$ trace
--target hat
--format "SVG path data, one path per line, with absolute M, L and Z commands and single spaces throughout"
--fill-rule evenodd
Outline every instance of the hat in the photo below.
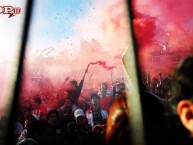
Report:
M 76 118 L 80 116 L 85 116 L 83 110 L 81 109 L 77 109 L 74 113 L 74 117 L 76 117 Z

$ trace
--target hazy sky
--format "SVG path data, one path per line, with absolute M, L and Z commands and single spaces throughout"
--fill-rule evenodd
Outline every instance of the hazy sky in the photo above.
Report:
M 116 44 L 122 47 L 127 47 L 128 40 L 125 34 L 122 33 L 122 31 L 127 31 L 126 6 L 123 0 L 120 1 L 116 0 L 105 0 L 107 1 L 99 0 L 94 1 L 92 0 L 73 0 L 69 1 L 59 0 L 57 2 L 53 0 L 47 1 L 43 0 L 41 1 L 37 1 L 35 5 L 34 13 L 32 21 L 32 26 L 30 34 L 30 41 L 29 46 L 30 50 L 40 50 L 45 49 L 48 47 L 54 47 L 56 51 L 67 49 L 73 52 L 80 48 L 80 40 L 85 39 L 89 41 L 93 38 L 100 42 L 104 49 L 108 50 L 112 44 Z M 121 36 L 120 40 L 117 36 Z

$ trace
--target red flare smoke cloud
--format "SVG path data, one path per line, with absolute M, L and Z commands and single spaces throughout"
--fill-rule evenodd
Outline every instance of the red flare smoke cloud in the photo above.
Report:
M 189 0 L 183 1 L 185 0 L 167 0 L 163 1 L 157 0 L 133 0 L 132 3 L 133 18 L 132 22 L 134 27 L 135 37 L 137 42 L 138 58 L 142 71 L 155 71 L 156 74 L 158 71 L 167 72 L 165 73 L 171 72 L 176 65 L 187 56 L 193 54 L 193 44 L 192 40 L 193 36 L 193 25 L 192 21 L 193 13 L 192 4 L 193 6 L 193 1 Z
M 107 66 L 105 61 L 99 61 L 95 62 L 91 62 L 90 64 L 94 65 L 97 64 L 101 65 L 104 69 L 108 70 L 112 70 L 115 66 Z

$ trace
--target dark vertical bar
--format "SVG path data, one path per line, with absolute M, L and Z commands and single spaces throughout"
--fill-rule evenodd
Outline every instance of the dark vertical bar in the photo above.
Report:
M 32 15 L 33 0 L 28 0 L 26 6 L 26 10 L 24 22 L 23 27 L 21 43 L 21 48 L 19 54 L 19 59 L 17 75 L 13 97 L 13 101 L 10 110 L 10 115 L 8 125 L 8 129 L 6 135 L 5 144 L 8 145 L 12 145 L 16 144 L 16 141 L 14 137 L 14 128 L 15 116 L 18 105 L 19 96 L 22 80 L 22 75 L 24 62 L 24 58 L 25 54 L 26 46 L 28 38 L 29 31 L 30 25 L 31 13 Z
M 137 57 L 138 59 L 138 51 L 137 53 L 138 49 L 136 48 L 138 48 L 135 38 L 134 30 L 132 20 L 134 19 L 134 15 L 132 9 L 132 2 L 134 2 L 134 0 L 127 0 L 128 6 L 128 10 L 130 19 L 129 23 L 130 21 L 130 25 L 131 29 L 130 27 L 131 34 L 131 38 L 133 43 L 133 46 L 134 50 L 133 48 L 134 53 L 134 57 L 135 55 L 134 60 L 136 65 L 137 75 L 136 73 L 137 77 L 140 78 L 140 72 L 139 74 L 140 70 L 138 63 L 139 64 Z M 139 85 L 140 83 L 139 79 L 138 78 L 138 80 Z
M 123 58 L 123 61 L 127 72 L 130 78 L 131 83 L 132 87 L 128 92 L 127 103 L 128 106 L 130 106 L 130 113 L 134 115 L 128 115 L 128 118 L 130 118 L 131 132 L 131 137 L 132 145 L 145 145 L 146 143 L 146 141 L 144 132 L 144 124 L 142 106 L 141 87 L 139 66 L 137 49 L 138 48 L 137 45 L 135 38 L 133 25 L 132 20 L 133 22 L 134 17 L 132 9 L 133 9 L 132 5 L 134 1 L 132 0 L 127 0 L 128 18 L 129 22 L 128 22 L 130 27 L 131 45 L 129 49 L 125 54 Z

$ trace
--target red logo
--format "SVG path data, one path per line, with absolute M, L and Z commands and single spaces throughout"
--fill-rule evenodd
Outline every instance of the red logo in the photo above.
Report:
M 8 14 L 9 15 L 9 19 L 10 18 L 16 15 L 21 13 L 21 8 L 19 7 L 5 6 L 0 6 L 0 14 Z

